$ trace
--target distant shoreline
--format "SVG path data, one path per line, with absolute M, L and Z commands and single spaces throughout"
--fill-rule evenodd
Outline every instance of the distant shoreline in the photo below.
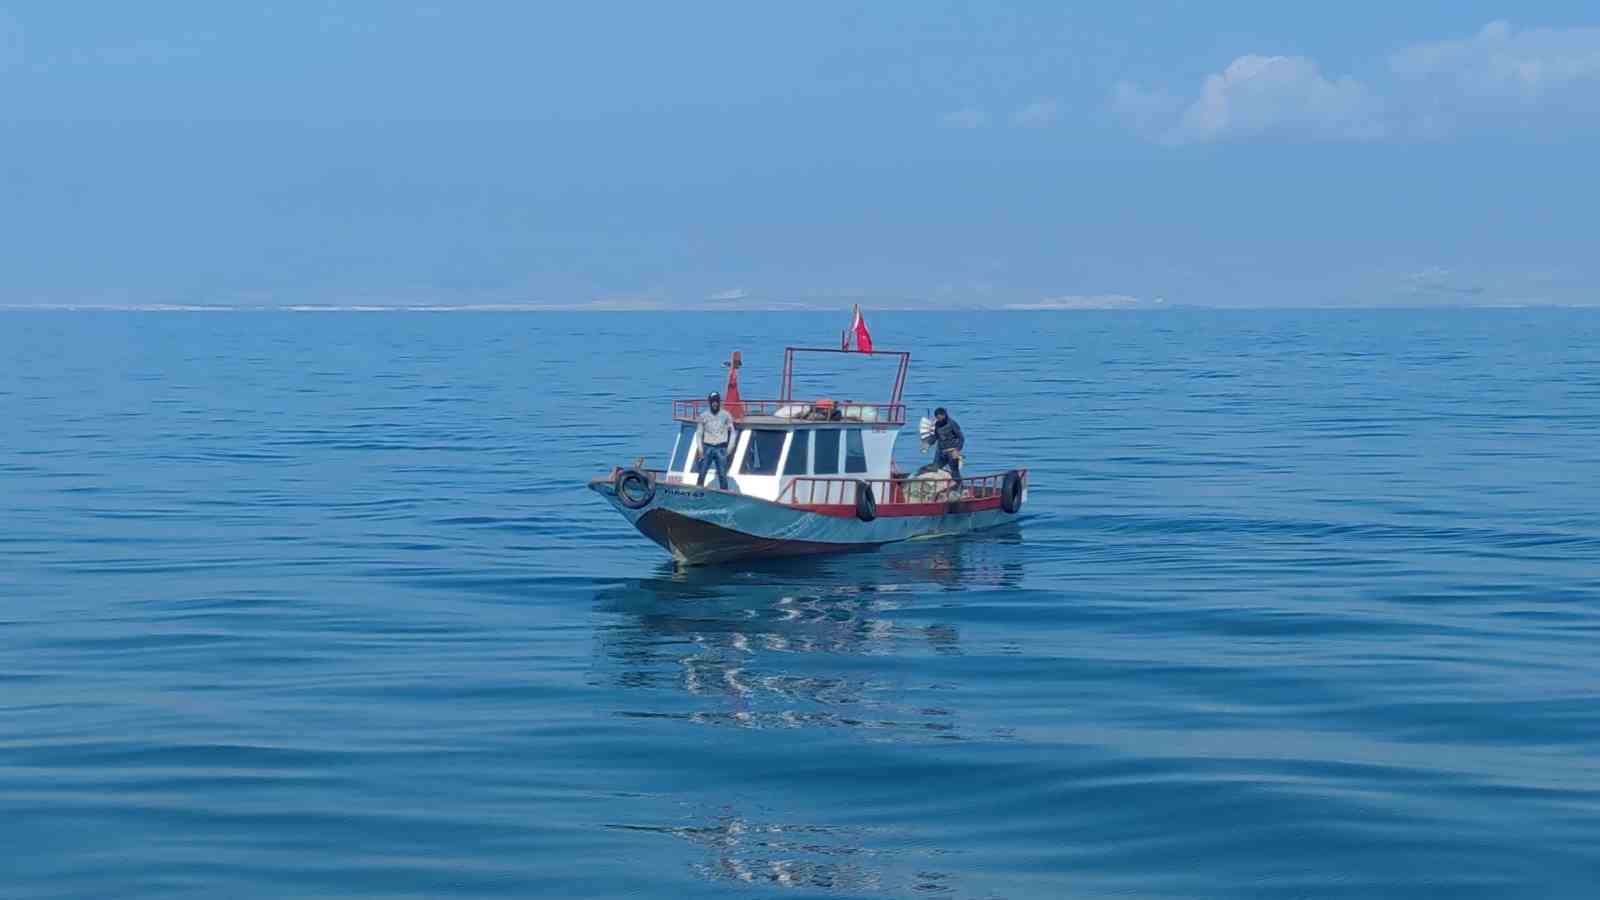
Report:
M 762 305 L 758 306 L 682 305 L 607 305 L 585 304 L 562 305 L 500 304 L 431 305 L 318 305 L 314 304 L 270 305 L 110 304 L 0 304 L 0 313 L 41 312 L 258 313 L 438 313 L 461 312 L 500 313 L 715 313 L 725 314 L 838 312 L 839 306 Z M 1097 312 L 1156 313 L 1175 310 L 1240 311 L 1408 311 L 1453 312 L 1480 310 L 1548 309 L 1600 310 L 1600 304 L 1520 303 L 1490 303 L 1467 305 L 1286 305 L 1234 306 L 1170 303 L 1158 305 L 1058 305 L 1025 303 L 990 306 L 892 306 L 872 307 L 873 312 L 947 313 L 968 312 L 994 313 L 999 312 Z

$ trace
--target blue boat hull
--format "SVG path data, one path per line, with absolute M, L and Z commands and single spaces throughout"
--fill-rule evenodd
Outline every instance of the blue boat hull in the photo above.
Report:
M 667 550 L 682 565 L 704 565 L 758 557 L 776 557 L 858 550 L 900 541 L 965 533 L 1001 525 L 1016 518 L 998 509 L 911 516 L 882 515 L 869 522 L 722 491 L 667 483 L 658 484 L 649 502 L 636 510 L 621 502 L 611 479 L 596 479 L 588 484 L 647 537 Z

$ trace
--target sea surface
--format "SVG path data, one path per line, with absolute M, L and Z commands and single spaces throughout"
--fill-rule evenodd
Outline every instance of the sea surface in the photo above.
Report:
M 0 897 L 1345 898 L 1594 898 L 1600 884 L 1600 310 L 868 313 L 879 347 L 911 349 L 911 415 L 945 404 L 969 434 L 969 470 L 1032 469 L 1031 498 L 1015 526 L 984 535 L 797 562 L 679 571 L 583 485 L 615 464 L 664 459 L 674 434 L 668 401 L 720 387 L 726 353 L 743 349 L 746 396 L 774 393 L 785 343 L 832 345 L 847 313 L 4 312 L 0 323 Z

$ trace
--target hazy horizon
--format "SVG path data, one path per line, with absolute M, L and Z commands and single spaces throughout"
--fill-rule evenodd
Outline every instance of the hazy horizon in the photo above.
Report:
M 1050 4 L 888 4 L 855 6 L 538 9 L 496 0 L 461 9 L 433 3 L 307 0 L 258 11 L 186 0 L 82 10 L 44 2 L 0 4 L 0 72 L 9 87 L 0 132 L 0 307 L 184 307 L 849 308 L 1457 307 L 1597 305 L 1592 160 L 1600 149 L 1600 15 L 1583 3 L 1442 2 L 1335 9 L 1246 2 L 1221 8 L 1176 0 L 1073 11 Z
M 654 303 L 622 304 L 601 303 L 577 304 L 311 304 L 291 303 L 252 305 L 218 304 L 98 304 L 48 303 L 0 305 L 0 314 L 60 312 L 83 313 L 461 313 L 594 314 L 656 313 L 735 314 L 848 314 L 850 306 L 787 304 L 734 306 L 662 301 Z M 973 305 L 890 305 L 862 308 L 869 317 L 884 313 L 1048 313 L 1064 315 L 1101 312 L 1124 313 L 1206 312 L 1229 313 L 1268 312 L 1406 312 L 1459 313 L 1534 310 L 1597 311 L 1600 304 L 1485 302 L 1477 305 L 1459 304 L 1412 305 L 1400 304 L 1343 304 L 1219 305 L 1162 303 L 1118 305 L 1045 305 L 1039 304 Z

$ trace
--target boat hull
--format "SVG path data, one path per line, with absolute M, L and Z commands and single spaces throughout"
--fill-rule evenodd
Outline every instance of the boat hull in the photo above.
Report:
M 650 502 L 638 510 L 621 503 L 611 479 L 597 479 L 588 484 L 647 537 L 668 551 L 682 565 L 706 565 L 744 559 L 845 552 L 908 540 L 965 533 L 998 526 L 1016 519 L 998 507 L 973 509 L 970 504 L 949 504 L 930 514 L 925 503 L 910 515 L 883 514 L 868 523 L 850 515 L 779 503 L 738 494 L 671 483 L 658 484 Z

